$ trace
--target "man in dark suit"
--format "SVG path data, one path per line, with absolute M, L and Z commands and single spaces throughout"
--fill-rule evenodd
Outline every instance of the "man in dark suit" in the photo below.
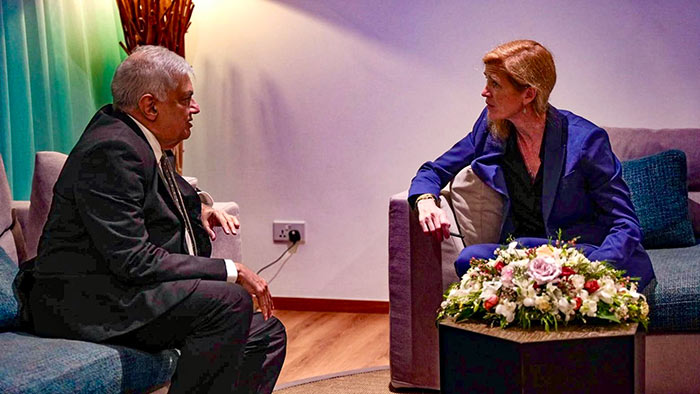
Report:
M 101 108 L 93 118 L 69 156 L 56 184 L 50 213 L 41 238 L 33 272 L 33 285 L 25 294 L 25 323 L 40 335 L 115 343 L 148 349 L 178 348 L 181 352 L 170 392 L 271 392 L 285 357 L 286 337 L 284 326 L 272 316 L 273 306 L 267 283 L 241 263 L 209 257 L 211 250 L 212 225 L 221 225 L 226 233 L 235 232 L 238 225 L 236 218 L 201 203 L 196 191 L 172 170 L 169 149 L 190 136 L 192 115 L 199 113 L 190 78 L 192 68 L 184 59 L 162 47 L 146 46 L 137 49 L 116 70 L 112 84 L 113 104 Z M 251 296 L 257 299 L 261 312 L 254 313 Z

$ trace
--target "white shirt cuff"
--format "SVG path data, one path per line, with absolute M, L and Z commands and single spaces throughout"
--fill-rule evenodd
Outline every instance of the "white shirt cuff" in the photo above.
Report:
M 212 207 L 214 203 L 214 201 L 212 197 L 208 192 L 199 190 L 197 193 L 200 199 L 200 202 L 210 207 Z
M 238 272 L 235 264 L 232 260 L 228 259 L 224 259 L 226 265 L 227 277 L 227 282 L 232 283 L 236 283 L 238 276 Z

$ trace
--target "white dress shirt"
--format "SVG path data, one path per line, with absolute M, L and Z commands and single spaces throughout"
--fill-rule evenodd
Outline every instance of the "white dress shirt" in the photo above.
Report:
M 157 163 L 159 163 L 163 153 L 161 146 L 154 134 L 145 126 L 132 116 L 128 115 L 137 125 L 141 129 L 153 151 Z M 238 273 L 235 263 L 229 259 L 224 259 L 227 273 L 227 282 L 234 283 L 237 281 Z M 213 206 L 213 199 L 207 192 L 198 192 L 201 202 L 209 206 Z M 193 255 L 193 249 L 191 244 L 190 237 L 186 234 L 186 238 L 189 254 Z M 189 231 L 185 227 L 185 232 Z

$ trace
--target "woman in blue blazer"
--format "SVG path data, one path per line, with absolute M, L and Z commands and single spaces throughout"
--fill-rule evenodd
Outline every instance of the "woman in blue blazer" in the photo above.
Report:
M 437 204 L 439 192 L 460 170 L 469 165 L 478 177 L 502 196 L 505 206 L 499 242 L 512 235 L 526 247 L 544 244 L 561 229 L 564 239 L 580 237 L 578 244 L 590 260 L 606 260 L 629 275 L 640 278 L 639 287 L 643 288 L 655 277 L 650 260 L 641 243 L 641 229 L 631 201 L 628 188 L 621 176 L 621 165 L 611 149 L 607 133 L 589 121 L 570 112 L 556 109 L 547 102 L 556 80 L 556 71 L 551 53 L 539 43 L 529 40 L 519 40 L 500 45 L 483 57 L 487 82 L 482 94 L 487 102 L 471 133 L 434 161 L 423 164 L 412 181 L 409 193 L 409 203 L 417 209 L 423 231 L 432 235 L 439 241 L 449 237 L 449 221 Z M 498 244 L 468 245 L 454 264 L 460 277 L 467 271 L 471 257 L 490 258 Z

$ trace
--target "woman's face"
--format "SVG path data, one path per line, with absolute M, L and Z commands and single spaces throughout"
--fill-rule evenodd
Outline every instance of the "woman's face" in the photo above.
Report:
M 506 73 L 496 68 L 487 66 L 484 73 L 487 81 L 484 89 L 481 94 L 485 99 L 488 110 L 488 120 L 501 120 L 506 119 L 510 120 L 515 116 L 520 114 L 525 104 L 525 96 L 526 90 L 521 92 L 516 89 L 509 79 Z

